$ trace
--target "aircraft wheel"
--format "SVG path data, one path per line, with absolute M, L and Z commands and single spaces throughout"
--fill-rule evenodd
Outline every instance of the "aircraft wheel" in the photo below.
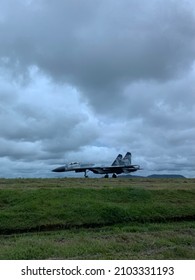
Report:
M 103 177 L 105 178 L 109 178 L 109 175 L 107 174 Z
M 114 173 L 112 176 L 112 178 L 117 178 L 117 175 Z

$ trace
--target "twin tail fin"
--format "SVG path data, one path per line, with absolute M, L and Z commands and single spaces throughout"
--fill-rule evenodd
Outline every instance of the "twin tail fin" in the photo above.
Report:
M 131 165 L 131 153 L 129 152 L 128 151 L 124 157 L 120 154 L 118 155 L 112 164 L 112 166 L 124 166 Z

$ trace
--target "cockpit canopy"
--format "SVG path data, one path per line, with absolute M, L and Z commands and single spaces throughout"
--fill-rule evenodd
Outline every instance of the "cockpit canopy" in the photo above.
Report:
M 78 162 L 72 162 L 67 165 L 72 166 L 77 166 L 81 164 Z

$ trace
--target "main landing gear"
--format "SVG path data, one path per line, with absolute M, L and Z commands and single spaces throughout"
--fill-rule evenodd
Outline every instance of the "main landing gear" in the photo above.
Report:
M 117 178 L 117 175 L 114 173 L 113 172 L 112 178 Z M 109 178 L 109 175 L 107 174 L 103 177 L 105 178 Z

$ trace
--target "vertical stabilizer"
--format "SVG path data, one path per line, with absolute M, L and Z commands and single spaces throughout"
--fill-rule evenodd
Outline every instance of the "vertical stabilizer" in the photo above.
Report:
M 125 166 L 130 165 L 131 165 L 131 153 L 129 152 L 127 152 L 123 159 L 122 158 L 123 163 Z
M 112 166 L 117 166 L 122 165 L 122 156 L 120 153 L 116 158 L 112 164 Z

